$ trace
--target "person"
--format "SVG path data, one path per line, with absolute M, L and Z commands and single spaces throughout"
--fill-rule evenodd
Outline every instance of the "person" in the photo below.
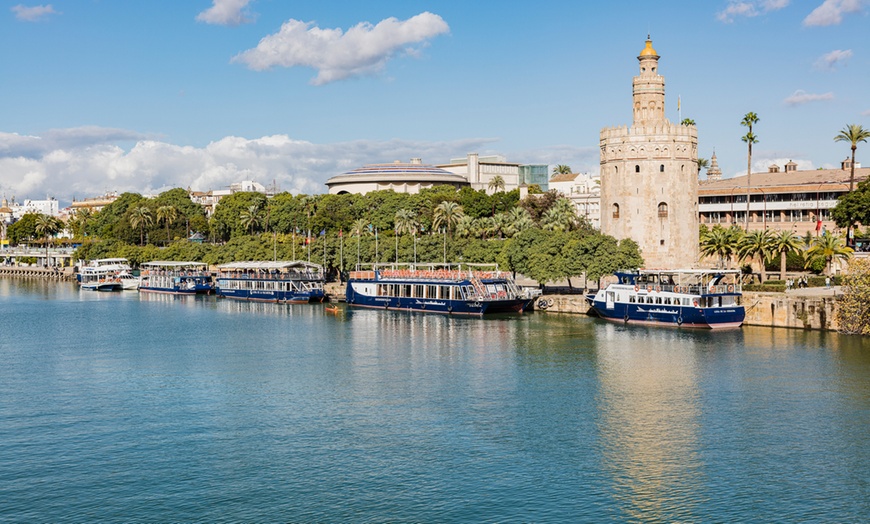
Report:
M 826 276 L 825 280 L 825 284 L 826 288 L 830 289 L 830 285 L 831 281 L 830 276 Z

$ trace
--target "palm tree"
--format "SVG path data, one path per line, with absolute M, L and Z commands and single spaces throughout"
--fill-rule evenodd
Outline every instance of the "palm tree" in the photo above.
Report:
M 849 124 L 833 139 L 838 142 L 841 141 L 850 142 L 852 155 L 851 159 L 850 192 L 854 190 L 855 156 L 858 142 L 866 142 L 869 137 L 870 139 L 870 130 L 864 129 L 863 126 L 855 124 Z
M 702 158 L 699 157 L 696 161 L 698 170 L 698 176 L 700 176 L 700 171 L 705 168 L 709 167 L 709 163 L 708 159 Z
M 474 236 L 476 232 L 476 219 L 469 215 L 465 215 L 456 223 L 455 233 L 458 237 L 463 238 Z
M 696 125 L 696 123 L 693 119 L 689 118 L 685 118 L 681 121 L 681 125 L 686 126 L 692 126 Z
M 464 214 L 463 207 L 458 203 L 450 201 L 443 201 L 435 208 L 434 213 L 433 228 L 436 229 L 443 226 L 447 232 L 452 231 L 455 226 Z
M 239 224 L 242 225 L 245 230 L 249 230 L 249 234 L 253 235 L 253 230 L 260 223 L 259 210 L 257 205 L 252 205 L 240 213 L 239 220 Z
M 147 206 L 140 206 L 133 209 L 130 215 L 130 221 L 132 228 L 140 228 L 140 245 L 144 245 L 144 231 L 145 227 L 150 226 L 153 222 L 151 211 Z
M 845 260 L 851 257 L 853 250 L 847 246 L 842 236 L 829 234 L 825 234 L 815 238 L 812 245 L 807 251 L 807 261 L 805 267 L 809 267 L 816 259 L 823 258 L 825 261 L 825 274 L 830 275 L 833 260 Z
M 48 267 L 48 249 L 51 237 L 59 232 L 61 228 L 61 225 L 58 219 L 46 214 L 37 214 L 35 222 L 35 232 L 45 237 L 45 247 L 46 253 L 45 262 L 45 266 Z
M 167 238 L 167 244 L 171 242 L 169 227 L 174 222 L 177 217 L 177 211 L 175 207 L 171 205 L 165 205 L 163 206 L 159 206 L 156 211 L 157 219 L 158 223 L 162 222 L 166 224 Z
M 560 198 L 542 215 L 541 220 L 543 229 L 555 231 L 570 231 L 576 226 L 578 218 L 573 204 L 568 198 Z
M 356 220 L 353 224 L 351 228 L 351 234 L 357 237 L 357 269 L 359 269 L 360 259 L 360 244 L 361 236 L 371 231 L 369 228 L 369 221 L 363 218 L 361 218 Z
M 495 175 L 489 182 L 488 185 L 488 189 L 494 193 L 505 190 L 505 182 L 503 177 L 499 175 Z
M 753 259 L 757 257 L 760 263 L 760 275 L 762 284 L 766 279 L 765 263 L 770 257 L 773 251 L 773 241 L 771 233 L 767 230 L 759 230 L 745 234 L 738 245 L 738 254 L 741 259 Z
M 785 280 L 787 255 L 791 252 L 795 252 L 799 250 L 801 245 L 801 238 L 793 232 L 788 230 L 781 231 L 773 237 L 772 248 L 772 252 L 780 252 L 780 280 Z
M 398 239 L 400 234 L 405 233 L 416 235 L 419 225 L 418 221 L 416 219 L 416 212 L 404 209 L 399 209 L 396 213 L 394 222 L 396 237 L 396 262 L 398 262 Z
M 745 228 L 748 232 L 748 228 L 750 209 L 751 168 L 752 146 L 753 144 L 758 142 L 758 138 L 752 131 L 753 125 L 759 121 L 757 114 L 753 112 L 750 112 L 746 114 L 740 124 L 749 128 L 749 132 L 740 139 L 748 144 L 747 180 L 747 193 L 746 197 L 747 201 L 747 208 L 745 220 Z
M 91 210 L 88 208 L 84 208 L 76 212 L 75 216 L 69 220 L 68 225 L 72 233 L 74 238 L 80 238 L 85 236 L 87 229 L 88 223 L 93 216 Z
M 559 164 L 561 165 L 556 165 L 553 169 L 553 176 L 560 174 L 571 174 L 572 170 L 570 166 Z
M 701 238 L 700 249 L 701 254 L 705 256 L 717 256 L 719 259 L 719 267 L 726 266 L 729 270 L 731 267 L 731 257 L 737 250 L 743 235 L 742 229 L 735 227 L 725 229 L 718 225 Z
M 519 206 L 512 209 L 508 214 L 508 218 L 509 224 L 505 233 L 510 237 L 511 237 L 535 225 L 530 213 L 525 209 Z

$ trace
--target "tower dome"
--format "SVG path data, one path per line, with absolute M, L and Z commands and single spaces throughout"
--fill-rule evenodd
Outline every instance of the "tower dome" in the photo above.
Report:
M 645 47 L 640 53 L 639 57 L 652 56 L 659 56 L 655 50 L 652 46 L 652 42 L 649 35 L 646 41 Z

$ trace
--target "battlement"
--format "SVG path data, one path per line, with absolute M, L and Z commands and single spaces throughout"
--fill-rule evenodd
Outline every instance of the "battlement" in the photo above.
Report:
M 635 136 L 650 136 L 654 137 L 661 136 L 693 138 L 697 141 L 697 129 L 695 125 L 687 126 L 674 124 L 666 120 L 660 124 L 623 126 L 618 126 L 602 128 L 600 135 L 601 140 L 616 138 L 623 138 Z

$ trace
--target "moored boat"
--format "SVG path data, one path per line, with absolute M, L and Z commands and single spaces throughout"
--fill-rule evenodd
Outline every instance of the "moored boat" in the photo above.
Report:
M 76 277 L 81 289 L 105 291 L 136 290 L 140 280 L 133 275 L 128 260 L 124 258 L 107 258 L 93 260 L 87 265 L 83 267 Z
M 745 317 L 745 309 L 741 303 L 742 291 L 738 280 L 739 270 L 639 270 L 632 272 L 616 272 L 617 281 L 586 297 L 591 309 L 601 317 L 611 321 L 715 329 L 741 326 Z
M 525 290 L 518 287 L 509 272 L 501 272 L 495 264 L 391 264 L 374 266 L 368 271 L 358 270 L 350 273 L 346 291 L 346 300 L 349 305 L 360 307 L 417 311 L 464 315 L 481 315 L 495 313 L 522 313 L 535 298 L 537 290 Z
M 197 294 L 209 294 L 214 290 L 212 274 L 207 270 L 207 265 L 200 262 L 153 261 L 141 264 L 139 292 L 149 292 L 184 295 Z
M 215 292 L 220 297 L 248 300 L 287 303 L 304 303 L 323 300 L 325 296 L 323 285 L 324 281 L 324 274 L 322 266 L 303 261 L 245 261 L 218 265 L 219 273 L 216 280 Z

